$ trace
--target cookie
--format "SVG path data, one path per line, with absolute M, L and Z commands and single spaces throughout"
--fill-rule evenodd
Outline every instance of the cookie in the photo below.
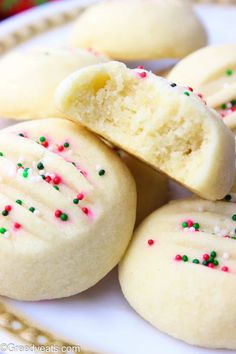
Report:
M 158 329 L 189 344 L 211 348 L 219 348 L 236 349 L 236 309 L 235 305 L 236 289 L 236 229 L 236 207 L 234 203 L 220 202 L 210 202 L 199 199 L 192 199 L 172 202 L 161 208 L 146 219 L 136 231 L 131 243 L 119 267 L 119 279 L 123 293 L 130 305 L 145 319 Z
M 43 118 L 48 117 L 61 116 L 55 107 L 53 99 L 55 90 L 60 81 L 73 72 L 84 66 L 106 61 L 109 60 L 104 57 L 85 50 L 77 49 L 56 48 L 52 49 L 46 48 L 36 48 L 23 51 L 14 51 L 6 55 L 0 59 L 0 89 L 1 93 L 0 98 L 0 116 L 5 118 L 22 119 Z
M 135 180 L 137 189 L 137 205 L 136 226 L 146 217 L 152 212 L 167 202 L 168 198 L 168 179 L 146 164 L 130 155 L 121 151 L 119 153 L 122 159 L 126 164 L 131 172 Z
M 104 1 L 90 6 L 80 15 L 75 24 L 71 37 L 71 41 L 72 45 L 84 48 L 92 48 L 107 54 L 110 58 L 121 60 L 152 60 L 162 58 L 181 58 L 207 44 L 207 36 L 204 28 L 188 1 L 178 0 L 114 0 L 112 1 Z
M 85 68 L 71 75 L 60 84 L 56 92 L 56 100 L 58 107 L 65 115 L 92 130 L 126 151 L 142 160 L 156 169 L 161 171 L 197 194 L 207 199 L 221 199 L 227 194 L 233 183 L 235 168 L 234 163 L 235 147 L 233 135 L 226 127 L 216 113 L 205 105 L 203 101 L 188 89 L 171 84 L 166 80 L 140 68 L 133 70 L 118 62 L 104 63 Z
M 234 129 L 236 118 L 236 44 L 223 44 L 205 47 L 199 50 L 185 58 L 176 65 L 168 75 L 168 79 L 182 85 L 191 85 L 196 90 L 204 95 L 209 105 L 218 111 L 228 126 Z
M 136 190 L 134 181 L 128 169 L 119 157 L 99 139 L 76 124 L 63 119 L 51 118 L 53 119 L 36 120 L 18 124 L 2 130 L 0 134 L 0 196 L 0 241 L 1 245 L 0 270 L 0 295 L 22 300 L 36 300 L 58 298 L 72 295 L 83 291 L 92 286 L 102 278 L 118 263 L 126 248 L 133 231 L 136 211 Z

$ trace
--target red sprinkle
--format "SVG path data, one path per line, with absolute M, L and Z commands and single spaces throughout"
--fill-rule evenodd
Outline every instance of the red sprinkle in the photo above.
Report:
M 6 205 L 8 206 L 5 206 L 5 210 L 8 212 L 9 212 L 13 209 L 12 208 L 10 205 Z
M 46 176 L 45 181 L 48 183 L 50 183 L 52 179 L 50 176 Z
M 193 221 L 191 220 L 187 220 L 187 223 L 189 228 L 193 226 Z
M 53 183 L 56 185 L 61 183 L 61 178 L 59 176 L 55 176 L 53 179 Z
M 41 145 L 45 147 L 46 149 L 49 145 L 50 144 L 46 141 L 44 141 L 44 143 L 43 141 Z
M 154 240 L 153 239 L 149 239 L 148 241 L 148 245 L 152 246 L 154 244 Z
M 14 228 L 16 229 L 20 229 L 21 228 L 21 224 L 20 224 L 16 222 L 14 224 Z
M 136 68 L 139 69 L 144 69 L 144 66 L 140 65 Z
M 176 261 L 181 261 L 182 260 L 182 256 L 180 255 L 176 255 L 175 258 Z
M 203 257 L 204 260 L 208 261 L 210 257 L 208 254 L 204 254 Z
M 83 193 L 79 193 L 77 196 L 78 201 L 79 200 L 83 200 L 84 198 L 84 194 Z
M 191 87 L 187 87 L 188 90 L 192 92 L 193 92 L 193 88 Z
M 55 216 L 55 217 L 59 218 L 61 216 L 62 212 L 61 210 L 56 210 L 54 214 Z
M 209 263 L 208 266 L 208 267 L 213 268 L 215 267 L 213 263 Z
M 61 146 L 58 146 L 58 151 L 61 152 L 64 150 L 64 146 L 63 145 L 59 145 Z
M 83 213 L 87 215 L 89 211 L 88 208 L 84 207 L 82 209 Z
M 222 271 L 227 272 L 229 271 L 229 268 L 227 266 L 223 266 L 221 269 Z
M 139 72 L 138 74 L 141 78 L 145 78 L 147 75 L 147 74 L 144 70 L 143 72 Z

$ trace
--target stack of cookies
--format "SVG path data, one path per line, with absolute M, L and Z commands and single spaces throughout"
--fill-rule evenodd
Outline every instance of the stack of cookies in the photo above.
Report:
M 236 349 L 236 308 L 233 303 L 236 293 L 236 200 L 235 163 L 236 99 L 235 91 L 236 65 L 235 45 L 211 46 L 199 49 L 207 44 L 206 32 L 187 0 L 114 0 L 93 5 L 78 18 L 71 35 L 72 48 L 41 48 L 9 53 L 0 60 L 0 115 L 4 118 L 26 121 L 0 130 L 0 239 L 2 256 L 0 262 L 0 294 L 20 300 L 36 300 L 61 298 L 82 292 L 94 285 L 119 263 L 119 280 L 124 296 L 135 310 L 158 329 L 191 344 L 205 347 Z M 180 59 L 167 78 L 157 76 L 140 65 L 133 69 L 129 68 L 129 61 L 157 60 L 165 58 Z M 168 179 L 178 183 L 194 194 L 192 198 L 168 202 Z

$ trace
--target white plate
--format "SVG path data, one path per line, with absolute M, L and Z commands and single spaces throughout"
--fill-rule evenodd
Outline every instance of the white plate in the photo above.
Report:
M 120 354 L 163 354 L 201 354 L 212 353 L 212 351 L 189 346 L 162 333 L 155 329 L 133 311 L 123 297 L 117 279 L 117 271 L 113 270 L 105 279 L 91 289 L 79 295 L 64 299 L 51 301 L 31 302 L 21 302 L 5 299 L 9 303 L 27 316 L 53 332 L 66 338 L 76 344 L 87 347 L 99 353 Z M 235 42 L 236 30 L 236 7 L 202 6 L 196 8 L 208 30 L 210 43 Z M 66 8 L 77 7 L 90 1 L 69 0 L 61 3 L 52 3 L 33 10 L 0 23 L 0 37 L 34 20 L 49 14 L 62 11 Z M 66 25 L 33 38 L 19 47 L 25 47 L 41 45 L 66 45 L 71 25 Z M 172 191 L 172 196 L 177 197 L 182 196 L 187 192 L 182 189 L 174 187 Z M 1 332 L 0 339 L 2 342 L 5 336 Z M 216 352 L 219 354 L 228 353 L 222 350 Z M 4 126 L 6 122 L 2 120 L 0 124 Z

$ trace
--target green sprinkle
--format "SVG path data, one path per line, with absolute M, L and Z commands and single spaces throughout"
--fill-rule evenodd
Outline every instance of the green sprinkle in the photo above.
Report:
M 0 233 L 3 234 L 7 231 L 6 228 L 2 227 L 0 229 Z
M 16 202 L 17 204 L 22 205 L 23 202 L 21 201 L 23 200 L 17 199 Z
M 193 259 L 192 263 L 199 264 L 200 263 L 198 259 Z
M 213 263 L 215 266 L 218 266 L 219 264 L 218 260 L 214 260 Z
M 79 202 L 79 201 L 76 197 L 74 200 L 73 198 L 73 203 L 76 204 L 80 203 Z
M 214 263 L 215 258 L 214 257 L 210 257 L 208 260 L 209 263 Z
M 190 93 L 186 91 L 183 93 L 187 96 L 190 96 Z
M 8 211 L 7 210 L 3 210 L 2 213 L 3 216 L 7 216 L 8 215 Z
M 195 230 L 198 230 L 200 226 L 198 223 L 194 223 L 193 226 Z
M 232 217 L 232 220 L 235 221 L 236 221 L 236 215 L 235 213 Z
M 217 256 L 217 253 L 214 251 L 213 250 L 210 254 L 211 257 L 214 258 Z
M 100 176 L 101 176 L 105 175 L 105 171 L 106 170 L 102 169 L 101 170 L 100 169 L 98 173 L 99 175 Z
M 230 238 L 236 240 L 236 237 L 234 236 Z
M 28 172 L 26 171 L 24 171 L 22 175 L 25 179 L 26 178 L 28 177 Z
M 64 213 L 63 212 L 60 216 L 60 219 L 63 221 L 67 221 L 68 219 L 68 215 Z
M 76 163 L 75 162 L 70 162 L 75 166 L 76 168 Z
M 183 222 L 182 225 L 183 228 L 187 228 L 188 226 L 187 222 Z
M 46 176 L 45 175 L 41 175 L 42 179 L 45 180 L 46 178 Z
M 42 162 L 40 162 L 37 164 L 37 168 L 40 170 L 43 170 L 44 168 L 44 166 Z
M 209 262 L 205 260 L 202 262 L 202 265 L 207 266 Z
M 227 201 L 229 201 L 233 198 L 232 197 L 229 193 L 228 195 L 226 195 L 224 199 Z
M 30 207 L 29 210 L 30 211 L 33 213 L 35 210 L 35 208 L 34 207 Z
M 17 134 L 22 137 L 24 137 L 24 134 L 22 133 Z
M 233 75 L 231 74 L 233 73 L 231 69 L 227 69 L 226 71 L 226 75 L 229 76 Z
M 224 110 L 228 107 L 227 106 L 224 102 L 221 106 L 221 109 Z
M 4 156 L 5 155 L 1 152 L 0 151 L 0 156 Z
M 17 166 L 19 167 L 23 167 L 22 163 L 18 163 Z
M 236 104 L 236 99 L 232 100 L 230 101 L 232 102 L 230 102 L 232 106 L 235 106 Z
M 43 136 L 42 135 L 39 139 L 40 142 L 45 142 L 46 138 Z
M 53 188 L 59 191 L 59 187 L 56 185 L 54 185 Z
M 185 255 L 183 255 L 182 258 L 183 261 L 186 262 L 188 261 L 188 257 Z
M 64 145 L 65 148 L 67 148 L 71 145 L 67 142 L 65 142 Z

